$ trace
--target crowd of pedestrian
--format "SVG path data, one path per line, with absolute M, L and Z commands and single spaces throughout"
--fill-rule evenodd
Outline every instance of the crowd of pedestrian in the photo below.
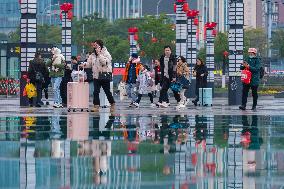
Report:
M 142 63 L 140 58 L 137 53 L 132 53 L 126 65 L 122 80 L 119 86 L 121 90 L 121 101 L 126 94 L 130 101 L 129 107 L 139 108 L 143 95 L 148 95 L 152 108 L 166 108 L 170 106 L 169 93 L 167 92 L 171 89 L 177 104 L 176 109 L 185 108 L 189 101 L 186 94 L 186 90 L 189 90 L 191 83 L 190 78 L 196 77 L 195 97 L 192 103 L 197 107 L 199 99 L 199 88 L 207 88 L 207 82 L 208 70 L 205 63 L 201 58 L 197 58 L 195 67 L 191 73 L 185 57 L 173 54 L 171 46 L 165 46 L 164 51 L 159 59 L 157 58 L 153 60 L 153 66 L 152 71 L 148 65 Z M 37 92 L 37 96 L 29 98 L 29 102 L 30 106 L 40 107 L 44 104 L 42 100 L 42 91 L 44 91 L 46 101 L 46 105 L 49 105 L 48 98 L 48 87 L 50 83 L 52 84 L 54 99 L 53 108 L 62 108 L 67 106 L 67 86 L 68 82 L 72 82 L 72 72 L 78 72 L 83 69 L 85 73 L 84 81 L 92 83 L 93 87 L 93 112 L 99 111 L 100 105 L 100 93 L 102 88 L 110 104 L 111 112 L 115 107 L 115 101 L 111 90 L 112 74 L 112 59 L 111 55 L 105 46 L 102 40 L 97 40 L 92 43 L 93 51 L 87 54 L 86 58 L 83 62 L 79 62 L 76 56 L 72 56 L 71 65 L 67 65 L 64 57 L 61 53 L 60 49 L 55 46 L 52 50 L 52 56 L 46 64 L 40 53 L 36 53 L 35 57 L 30 63 L 28 73 L 28 83 L 32 83 L 35 87 Z M 256 109 L 258 96 L 257 91 L 260 80 L 261 65 L 255 48 L 249 48 L 249 58 L 241 65 L 240 69 L 247 71 L 242 73 L 242 77 L 249 77 L 244 74 L 248 72 L 252 75 L 249 83 L 243 83 L 242 104 L 239 108 L 242 110 L 246 109 L 247 100 L 249 89 L 252 89 L 253 103 L 252 110 Z M 153 99 L 159 95 L 156 104 Z

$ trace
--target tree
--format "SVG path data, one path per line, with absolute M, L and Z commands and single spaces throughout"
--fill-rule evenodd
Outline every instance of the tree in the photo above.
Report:
M 282 58 L 284 57 L 284 31 L 283 29 L 279 29 L 274 32 L 273 31 L 272 40 L 272 48 L 278 51 L 278 56 Z
M 221 33 L 220 31 L 216 37 L 214 42 L 215 52 L 214 58 L 215 60 L 215 65 L 216 69 L 220 69 L 222 68 L 223 60 L 223 55 L 224 51 L 228 51 L 229 50 L 228 37 L 227 33 Z
M 245 57 L 248 57 L 248 52 L 247 52 L 249 48 L 257 48 L 258 50 L 258 54 L 263 57 L 267 57 L 267 41 L 265 32 L 263 28 L 251 29 L 252 28 L 245 30 L 244 37 L 244 53 Z
M 143 22 L 139 27 L 138 25 L 139 31 L 139 37 L 140 37 L 139 41 L 138 41 L 141 46 L 140 48 L 145 52 L 145 58 L 150 59 L 158 58 L 163 52 L 163 47 L 166 45 L 172 45 L 172 47 L 175 40 L 175 32 L 172 28 L 172 23 L 171 25 L 170 21 L 167 16 L 163 15 L 160 15 L 159 19 L 153 16 L 146 16 L 144 21 Z
M 197 58 L 201 58 L 199 59 L 203 60 L 203 62 L 206 62 L 206 50 L 204 47 L 202 48 L 198 51 L 198 54 Z

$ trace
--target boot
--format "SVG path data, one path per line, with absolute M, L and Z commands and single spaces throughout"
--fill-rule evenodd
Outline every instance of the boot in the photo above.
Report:
M 246 110 L 246 106 L 243 105 L 238 107 L 240 108 L 238 109 L 242 110 Z

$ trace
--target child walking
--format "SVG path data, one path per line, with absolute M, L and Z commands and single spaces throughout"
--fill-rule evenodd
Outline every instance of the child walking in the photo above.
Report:
M 148 94 L 151 103 L 151 107 L 156 107 L 156 106 L 153 102 L 153 97 L 154 85 L 154 81 L 151 77 L 149 67 L 146 65 L 141 65 L 140 68 L 140 73 L 137 78 L 138 97 L 134 105 L 137 108 L 139 108 L 139 105 L 143 94 Z

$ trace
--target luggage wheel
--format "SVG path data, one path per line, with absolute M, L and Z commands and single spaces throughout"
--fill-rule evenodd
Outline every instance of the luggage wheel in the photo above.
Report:
M 72 110 L 69 109 L 66 111 L 70 112 Z
M 73 112 L 76 112 L 76 109 L 73 109 Z

